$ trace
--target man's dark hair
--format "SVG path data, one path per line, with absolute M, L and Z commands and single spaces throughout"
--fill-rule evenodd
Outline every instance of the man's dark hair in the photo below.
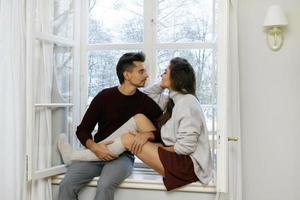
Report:
M 145 61 L 145 54 L 142 52 L 129 52 L 124 54 L 120 57 L 120 58 L 117 64 L 116 69 L 117 75 L 120 83 L 121 85 L 124 81 L 124 74 L 123 76 L 124 71 L 128 70 L 128 71 L 132 70 L 134 66 L 133 63 L 134 61 L 138 61 L 143 62 Z

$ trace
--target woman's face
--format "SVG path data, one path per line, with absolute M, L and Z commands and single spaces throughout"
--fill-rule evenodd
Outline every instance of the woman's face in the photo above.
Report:
M 160 83 L 160 87 L 165 88 L 171 89 L 171 85 L 170 74 L 170 64 L 165 70 L 161 76 L 162 78 Z

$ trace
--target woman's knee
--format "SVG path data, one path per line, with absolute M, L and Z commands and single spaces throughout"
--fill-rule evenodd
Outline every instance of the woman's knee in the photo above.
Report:
M 135 121 L 139 122 L 142 121 L 148 120 L 148 118 L 143 114 L 139 113 L 135 115 L 134 116 Z
M 156 130 L 156 128 L 150 120 L 143 114 L 139 114 L 141 113 L 134 115 L 134 119 L 136 123 L 139 130 L 141 129 L 141 131 L 152 131 Z

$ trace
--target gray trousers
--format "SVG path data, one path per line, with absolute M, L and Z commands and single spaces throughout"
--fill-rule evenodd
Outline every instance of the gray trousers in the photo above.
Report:
M 86 185 L 95 177 L 100 176 L 97 185 L 97 189 L 96 193 L 95 200 L 114 200 L 114 192 L 121 182 L 125 180 L 131 173 L 133 168 L 134 160 L 134 156 L 129 154 L 125 152 L 116 159 L 111 161 L 73 161 L 71 165 L 68 168 L 64 178 L 60 184 L 58 198 L 58 200 L 77 200 L 80 189 Z

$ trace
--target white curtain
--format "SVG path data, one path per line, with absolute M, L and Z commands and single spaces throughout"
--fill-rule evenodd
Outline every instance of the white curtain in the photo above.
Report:
M 237 142 L 229 142 L 228 145 L 228 183 L 228 193 L 218 194 L 218 198 L 226 200 L 242 200 L 242 195 L 241 150 L 240 116 L 240 105 L 239 82 L 239 66 L 238 43 L 238 22 L 237 24 L 238 16 L 237 17 L 238 9 L 238 0 L 222 0 L 220 11 L 223 14 L 220 16 L 219 29 L 220 42 L 219 48 L 220 52 L 218 60 L 224 61 L 221 65 L 225 66 L 225 69 L 220 70 L 224 86 L 220 86 L 225 97 L 224 110 L 223 108 L 225 121 L 224 130 L 227 134 L 228 137 L 233 136 L 240 138 Z
M 34 43 L 34 69 L 33 78 L 34 82 L 33 86 L 34 92 L 34 103 L 51 103 L 51 95 L 53 76 L 53 44 L 43 41 L 36 40 Z M 52 154 L 52 116 L 51 109 L 45 107 L 40 108 L 35 108 L 35 134 L 33 138 L 33 145 L 35 145 L 34 157 L 36 170 L 46 169 L 52 166 L 51 160 Z M 52 6 L 49 0 L 41 1 L 36 1 L 37 11 L 37 24 L 36 28 L 40 31 L 46 33 L 50 33 L 52 25 L 50 21 L 52 15 L 51 10 Z M 32 199 L 37 200 L 41 199 L 46 200 L 52 200 L 52 194 L 51 177 L 46 179 L 39 179 L 33 182 L 32 189 Z
M 45 108 L 35 108 L 35 134 L 33 139 L 36 150 L 35 152 L 35 162 L 36 170 L 46 169 L 52 166 L 51 160 L 52 144 L 52 114 L 49 108 L 43 107 Z M 38 64 L 34 66 L 36 66 L 34 76 L 35 82 L 34 86 L 36 91 L 35 92 L 35 99 L 34 97 L 36 103 L 51 103 L 51 91 L 52 81 L 53 67 L 52 63 L 53 49 L 53 45 L 45 42 L 41 42 L 36 44 L 35 49 L 38 51 L 35 58 Z M 32 197 L 37 200 L 39 199 L 48 200 L 52 200 L 51 182 L 51 178 L 46 179 L 39 179 L 33 182 L 32 191 Z
M 25 0 L 1 0 L 0 3 L 0 84 L 0 125 L 1 129 L 0 152 L 0 175 L 1 179 L 0 184 L 0 199 L 11 200 L 16 200 L 23 199 L 23 190 L 25 183 L 25 143 L 26 139 L 25 135 L 26 129 L 25 125 L 26 123 L 25 110 L 26 106 L 25 81 L 25 6 Z

